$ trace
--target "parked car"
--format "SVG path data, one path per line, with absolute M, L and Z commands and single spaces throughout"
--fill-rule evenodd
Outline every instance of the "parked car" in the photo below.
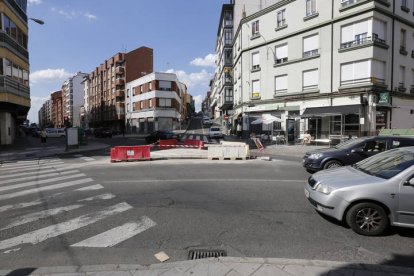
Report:
M 56 128 L 46 128 L 45 130 L 47 134 L 47 137 L 51 138 L 66 137 L 66 133 L 64 129 Z
M 151 133 L 147 136 L 145 138 L 146 142 L 150 144 L 154 143 L 160 140 L 164 140 L 173 139 L 179 140 L 179 136 L 175 133 L 170 131 L 160 130 L 159 131 L 155 131 Z
M 212 138 L 222 138 L 223 136 L 222 132 L 220 127 L 210 127 L 209 132 L 209 137 Z
M 383 151 L 390 149 L 401 147 L 414 146 L 414 138 L 393 136 L 372 136 L 370 137 L 365 137 L 348 140 L 334 147 L 307 152 L 303 158 L 303 167 L 309 172 L 315 172 L 320 170 L 354 164 L 366 158 L 377 154 Z
M 308 183 L 305 187 L 305 196 L 317 211 L 340 221 L 344 220 L 356 233 L 371 236 L 382 234 L 389 225 L 414 228 L 414 146 L 389 150 L 361 161 L 353 165 L 319 172 L 313 175 L 308 179 Z
M 205 125 L 208 126 L 212 125 L 212 122 L 210 118 L 206 117 L 204 117 L 202 122 L 204 126 Z
M 100 127 L 102 128 L 98 128 L 94 130 L 94 133 L 95 137 L 103 138 L 106 137 L 112 137 L 112 129 L 110 128 L 104 127 Z

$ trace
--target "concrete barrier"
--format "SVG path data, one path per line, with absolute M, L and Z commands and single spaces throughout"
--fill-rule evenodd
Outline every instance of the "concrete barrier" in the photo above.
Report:
M 209 160 L 216 159 L 222 160 L 227 159 L 233 160 L 240 159 L 244 160 L 250 157 L 249 145 L 245 144 L 246 143 L 234 142 L 224 142 L 219 145 L 209 145 L 208 148 L 208 158 Z

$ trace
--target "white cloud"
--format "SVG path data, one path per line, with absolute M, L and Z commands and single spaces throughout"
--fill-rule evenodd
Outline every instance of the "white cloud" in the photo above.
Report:
M 190 62 L 191 65 L 203 67 L 216 67 L 215 61 L 216 57 L 216 55 L 214 54 L 209 54 L 202 58 L 196 58 Z
M 195 109 L 197 112 L 201 110 L 201 106 L 203 99 L 204 99 L 202 95 L 197 95 L 193 97 L 195 104 Z
M 186 73 L 185 71 L 179 70 L 170 69 L 165 72 L 167 73 L 175 73 L 177 76 L 180 82 L 186 84 L 188 88 L 191 88 L 195 86 L 202 85 L 208 85 L 212 77 L 212 74 L 207 72 L 206 70 L 203 70 L 199 72 L 195 73 Z
M 35 71 L 30 74 L 30 81 L 32 85 L 37 84 L 43 82 L 61 82 L 70 77 L 74 75 L 73 74 L 69 72 L 68 72 L 64 69 L 45 69 L 43 70 Z
M 27 2 L 28 6 L 39 5 L 43 3 L 43 1 L 41 0 L 28 0 Z
M 37 124 L 38 120 L 38 112 L 42 106 L 44 102 L 51 98 L 50 97 L 50 96 L 43 97 L 33 96 L 31 94 L 31 107 L 28 114 L 28 119 L 29 119 L 31 123 L 36 122 Z
M 66 11 L 61 9 L 57 9 L 53 7 L 52 6 L 51 11 L 60 15 L 66 18 L 67 19 L 75 19 L 81 16 L 82 16 L 89 20 L 90 21 L 97 20 L 98 18 L 97 16 L 89 12 L 79 11 Z

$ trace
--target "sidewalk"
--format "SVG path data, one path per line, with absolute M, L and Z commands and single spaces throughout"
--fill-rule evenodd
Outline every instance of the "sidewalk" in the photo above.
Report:
M 165 276 L 174 275 L 210 275 L 219 276 L 223 275 L 236 276 L 245 276 L 243 275 L 260 276 L 265 275 L 278 276 L 307 275 L 305 276 L 338 275 L 402 275 L 414 275 L 414 267 L 403 267 L 369 264 L 360 264 L 330 261 L 308 260 L 292 259 L 270 258 L 251 258 L 224 257 L 220 258 L 215 258 L 157 264 L 153 264 L 148 266 L 140 265 L 118 265 L 114 264 L 102 265 L 55 267 L 35 268 L 27 268 L 20 270 L 0 270 L 0 275 L 31 275 L 35 276 L 46 275 L 69 275 L 73 276 L 94 275 L 101 275 L 122 276 L 127 275 L 131 276 L 136 275 L 161 275 Z
M 328 146 L 300 145 L 265 145 L 265 147 L 263 150 L 253 149 L 251 150 L 251 154 L 257 156 L 271 156 L 269 157 L 276 156 L 289 156 L 300 157 L 300 158 L 304 156 L 306 152 L 324 148 L 327 148 Z

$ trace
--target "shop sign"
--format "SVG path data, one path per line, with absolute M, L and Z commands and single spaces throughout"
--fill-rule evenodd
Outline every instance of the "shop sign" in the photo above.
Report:
M 379 92 L 379 97 L 378 104 L 382 105 L 386 105 L 390 104 L 390 97 L 389 92 L 381 92 L 380 94 Z

